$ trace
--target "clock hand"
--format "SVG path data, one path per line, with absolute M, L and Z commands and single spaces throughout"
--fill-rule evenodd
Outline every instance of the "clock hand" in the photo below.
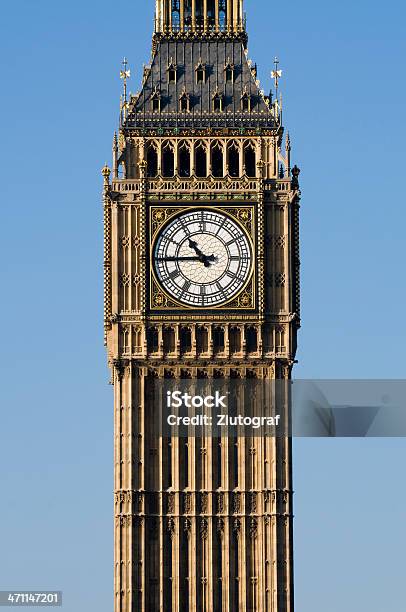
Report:
M 189 239 L 189 247 L 193 249 L 199 257 L 201 262 L 203 263 L 205 267 L 210 267 L 211 263 L 217 263 L 218 259 L 218 258 L 213 255 L 213 254 L 209 256 L 204 255 L 202 251 L 199 248 L 197 242 L 196 242 L 191 239 Z
M 203 255 L 202 251 L 198 248 L 198 246 L 197 242 L 196 242 L 191 239 L 189 239 L 189 247 L 194 250 L 199 257 L 202 257 Z
M 175 257 L 171 257 L 157 258 L 156 261 L 167 261 L 171 262 L 178 261 L 202 261 L 202 257 L 201 256 L 197 257 L 198 256 L 185 257 L 181 257 L 173 256 Z
M 218 263 L 218 258 L 213 255 L 207 256 L 203 255 L 197 256 L 183 257 L 179 256 L 175 256 L 160 258 L 156 258 L 156 261 L 174 262 L 183 261 L 189 261 L 187 262 L 195 261 L 203 263 L 205 267 L 210 267 L 212 263 Z
M 212 255 L 208 256 L 202 255 L 202 259 L 201 260 L 205 267 L 210 267 L 212 263 L 216 263 L 218 262 L 218 258 L 216 256 Z

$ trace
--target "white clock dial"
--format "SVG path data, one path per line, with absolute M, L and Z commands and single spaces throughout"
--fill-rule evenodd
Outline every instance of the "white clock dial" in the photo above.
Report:
M 252 265 L 252 250 L 249 239 L 244 230 L 228 216 L 215 210 L 205 209 L 187 212 L 178 216 L 163 229 L 158 237 L 153 250 L 153 260 L 156 276 L 166 292 L 185 305 L 192 307 L 214 307 L 227 302 L 240 292 L 250 277 Z

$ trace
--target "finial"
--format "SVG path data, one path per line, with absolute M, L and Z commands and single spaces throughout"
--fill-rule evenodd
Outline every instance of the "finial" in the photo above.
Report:
M 301 171 L 299 167 L 295 164 L 295 165 L 292 169 L 292 188 L 295 189 L 299 189 L 299 176 Z
M 114 132 L 113 143 L 112 152 L 113 150 L 113 179 L 117 179 L 118 177 L 118 160 L 117 162 L 118 154 L 118 141 L 117 134 L 118 133 Z
M 286 171 L 287 169 L 287 176 L 289 177 L 291 173 L 291 141 L 289 132 L 287 132 L 285 143 L 285 149 L 287 166 Z
M 279 59 L 275 56 L 274 63 L 274 69 L 271 73 L 271 78 L 274 79 L 275 83 L 276 95 L 276 99 L 278 98 L 278 94 L 279 80 L 282 76 L 282 70 L 279 69 Z
M 104 188 L 107 189 L 108 189 L 109 185 L 109 182 L 111 171 L 106 162 L 103 168 L 102 169 L 102 173 L 104 180 Z
M 128 70 L 128 61 L 126 57 L 124 57 L 122 64 L 122 69 L 120 72 L 120 77 L 123 81 L 123 95 L 124 103 L 128 102 L 127 101 L 127 81 L 131 76 L 131 72 L 129 68 Z

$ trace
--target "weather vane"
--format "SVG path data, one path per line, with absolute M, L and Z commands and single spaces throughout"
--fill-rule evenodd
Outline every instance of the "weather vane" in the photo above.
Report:
M 279 80 L 282 76 L 282 70 L 277 69 L 279 65 L 279 61 L 277 57 L 276 56 L 274 60 L 274 66 L 275 68 L 271 73 L 272 80 L 273 78 L 275 82 L 276 95 L 276 99 L 278 98 L 278 94 Z
M 127 81 L 131 76 L 131 72 L 129 68 L 128 70 L 128 61 L 126 57 L 124 57 L 122 64 L 122 69 L 120 72 L 120 77 L 123 81 L 124 92 L 123 93 L 124 103 L 128 102 L 127 101 Z

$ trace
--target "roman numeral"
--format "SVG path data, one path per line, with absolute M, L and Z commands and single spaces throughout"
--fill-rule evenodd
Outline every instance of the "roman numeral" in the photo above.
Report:
M 227 219 L 223 219 L 215 235 L 217 236 L 220 232 L 226 223 L 227 221 Z
M 180 272 L 177 270 L 172 271 L 169 275 L 169 279 L 170 277 L 173 281 L 174 280 L 179 276 L 180 276 Z
M 218 290 L 224 298 L 227 297 L 223 287 L 221 286 L 219 282 L 217 282 L 215 283 Z
M 181 221 L 181 225 L 186 235 L 189 236 L 191 235 L 191 233 L 187 225 L 186 225 L 182 222 Z
M 191 282 L 189 281 L 185 281 L 184 286 L 183 284 L 182 291 L 184 292 L 188 292 L 190 288 L 191 284 Z

